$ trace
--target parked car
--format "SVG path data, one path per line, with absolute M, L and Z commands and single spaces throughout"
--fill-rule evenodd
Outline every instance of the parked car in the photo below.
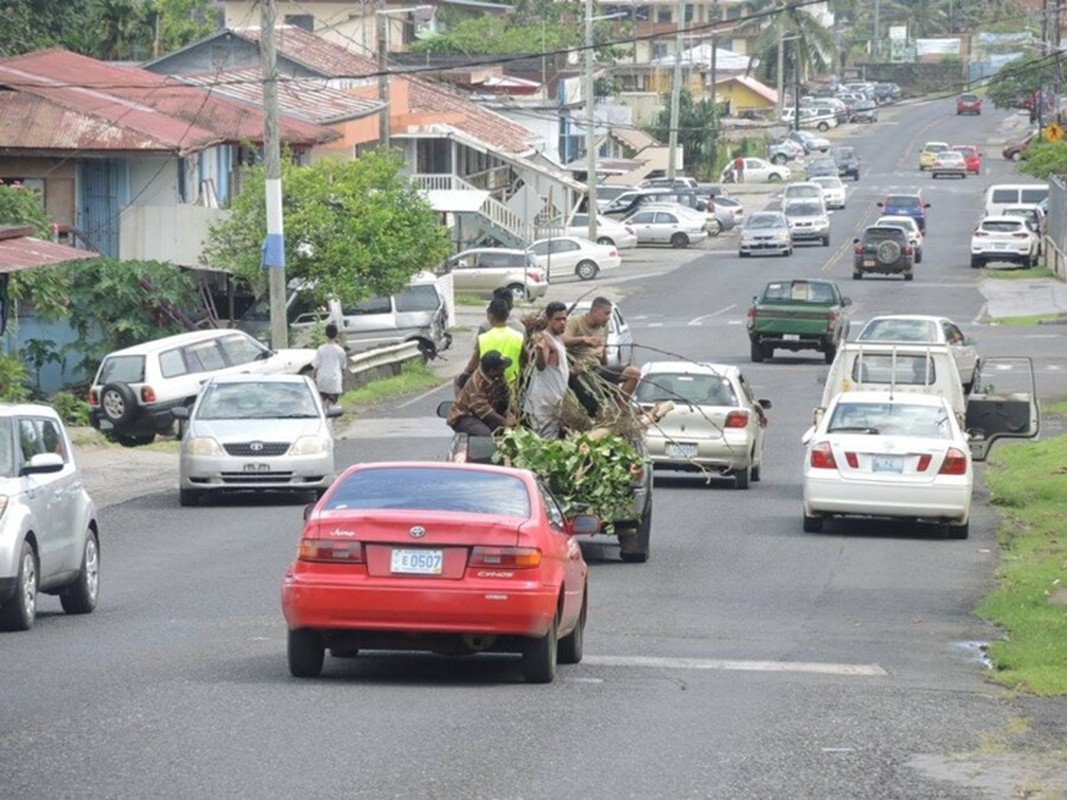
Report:
M 1017 142 L 1007 145 L 1002 151 L 1002 156 L 1006 159 L 1014 161 L 1019 161 L 1024 158 L 1028 147 L 1035 137 L 1035 134 L 1029 134 Z
M 1047 201 L 1049 194 L 1049 183 L 1009 184 L 994 184 L 987 187 L 983 200 L 983 206 L 984 214 L 988 216 L 997 216 L 1002 214 L 1004 209 L 1010 206 L 1025 205 L 1037 205 Z
M 40 404 L 0 404 L 0 592 L 0 630 L 30 630 L 36 619 L 38 593 L 58 595 L 63 610 L 69 614 L 85 614 L 93 612 L 98 602 L 100 574 L 100 531 L 95 506 L 84 485 L 82 474 L 74 460 L 71 442 L 62 420 L 53 408 Z
M 717 212 L 722 211 L 729 212 L 732 216 L 735 224 L 739 224 L 745 213 L 743 204 L 735 198 L 722 195 L 720 195 L 713 198 L 713 202 Z
M 929 343 L 947 346 L 951 351 L 965 393 L 969 393 L 979 372 L 980 358 L 974 342 L 964 334 L 957 324 L 947 317 L 902 314 L 880 316 L 869 319 L 856 338 L 856 342 L 909 343 Z
M 806 199 L 802 200 L 794 200 L 783 203 L 783 212 L 789 224 L 792 238 L 794 243 L 805 241 L 817 240 L 826 248 L 830 243 L 830 221 L 820 195 L 819 201 Z
M 604 245 L 611 245 L 620 250 L 636 248 L 637 244 L 636 234 L 618 221 L 598 213 L 597 218 L 597 243 Z M 589 216 L 585 213 L 577 213 L 571 219 L 570 223 L 564 231 L 565 235 L 586 237 L 588 232 Z
M 849 121 L 853 123 L 876 123 L 878 120 L 878 104 L 874 99 L 859 100 L 851 106 L 851 112 Z
M 637 234 L 639 246 L 654 244 L 668 244 L 676 248 L 687 248 L 693 243 L 698 243 L 708 238 L 704 217 L 695 217 L 689 212 L 680 208 L 640 209 L 623 222 Z
M 288 664 L 293 677 L 315 677 L 321 673 L 327 649 L 334 658 L 356 657 L 360 650 L 415 650 L 467 654 L 490 651 L 520 653 L 523 677 L 530 683 L 552 683 L 559 663 L 572 664 L 581 661 L 588 610 L 588 569 L 574 535 L 596 532 L 600 523 L 595 517 L 580 514 L 568 519 L 546 487 L 530 471 L 475 464 L 396 462 L 358 464 L 347 469 L 306 517 L 296 556 L 286 571 L 282 586 L 282 607 L 288 630 Z
M 991 262 L 1005 262 L 1014 263 L 1024 268 L 1037 266 L 1039 257 L 1038 252 L 1039 238 L 1036 232 L 1032 230 L 1025 219 L 1017 216 L 987 216 L 981 220 L 972 235 L 970 264 L 972 268 L 980 268 Z
M 619 195 L 627 192 L 634 191 L 635 187 L 631 186 L 605 185 L 598 185 L 596 188 L 596 203 L 598 211 L 602 213 Z
M 770 400 L 758 399 L 738 368 L 732 365 L 671 361 L 644 363 L 634 399 L 638 406 L 648 411 L 662 401 L 672 401 L 675 406 L 644 434 L 653 468 L 702 472 L 710 479 L 709 473 L 733 479 L 737 489 L 748 489 L 751 482 L 759 482 L 764 461 L 764 434 L 769 421 L 765 411 L 771 408 Z
M 341 415 L 343 409 L 337 405 L 324 408 L 314 383 L 304 375 L 218 375 L 206 381 L 191 409 L 178 405 L 171 412 L 184 426 L 179 455 L 179 505 L 196 506 L 206 496 L 232 492 L 264 491 L 322 495 L 334 477 L 334 439 L 327 420 Z
M 867 273 L 890 274 L 901 274 L 906 282 L 914 279 L 914 250 L 905 231 L 898 226 L 867 226 L 860 237 L 854 238 L 853 279 L 861 279 Z
M 846 190 L 844 184 L 837 175 L 813 177 L 810 181 L 820 186 L 822 193 L 822 198 L 825 206 L 829 209 L 844 209 L 846 206 Z
M 766 153 L 767 159 L 772 163 L 778 165 L 784 165 L 806 154 L 806 152 L 802 145 L 790 139 L 784 139 L 779 141 L 768 144 Z
M 529 247 L 529 251 L 551 280 L 554 275 L 573 274 L 582 280 L 590 280 L 596 277 L 601 270 L 617 268 L 622 263 L 617 248 L 613 245 L 602 245 L 578 236 L 559 236 L 533 242 Z
M 817 151 L 826 152 L 830 150 L 830 141 L 824 137 L 813 134 L 809 131 L 803 130 L 794 130 L 789 133 L 790 139 L 799 143 L 803 146 L 807 154 Z
M 873 224 L 877 226 L 894 226 L 902 228 L 906 232 L 909 242 L 914 250 L 916 264 L 921 263 L 923 258 L 923 234 L 914 218 L 910 216 L 903 216 L 886 215 L 878 218 Z
M 761 211 L 750 214 L 741 228 L 739 240 L 739 257 L 747 257 L 754 254 L 773 253 L 789 256 L 794 251 L 790 227 L 785 215 L 778 211 Z
M 821 157 L 812 158 L 805 167 L 804 173 L 806 181 L 811 181 L 814 177 L 827 176 L 839 177 L 839 169 L 835 160 L 829 156 L 819 156 Z
M 919 155 L 919 170 L 923 171 L 932 167 L 937 157 L 938 153 L 950 149 L 949 143 L 941 141 L 932 141 L 925 143 Z
M 508 288 L 517 302 L 538 300 L 546 294 L 549 282 L 548 275 L 531 252 L 523 249 L 512 248 L 482 247 L 465 250 L 450 258 L 447 263 L 447 269 L 452 273 L 454 290 L 458 292 L 489 296 L 498 288 Z
M 814 432 L 805 437 L 806 449 L 803 482 L 803 531 L 822 532 L 826 520 L 836 516 L 861 516 L 935 522 L 946 526 L 949 537 L 963 539 L 968 537 L 973 480 L 973 470 L 967 435 L 961 429 L 945 397 L 900 391 L 892 393 L 876 392 L 847 392 L 836 395 Z
M 946 150 L 937 153 L 934 161 L 930 169 L 931 179 L 948 176 L 966 179 L 968 172 L 967 164 L 963 153 L 953 150 Z
M 293 349 L 273 351 L 244 331 L 228 329 L 214 329 L 195 331 L 162 338 L 109 353 L 101 362 L 88 394 L 90 421 L 93 427 L 127 447 L 150 443 L 158 433 L 171 431 L 174 426 L 173 407 L 192 405 L 203 381 L 214 375 L 246 372 L 256 374 L 310 374 L 315 353 L 313 349 Z
M 972 93 L 965 93 L 958 96 L 956 100 L 956 114 L 959 115 L 967 114 L 980 115 L 982 108 L 982 96 Z
M 847 146 L 834 148 L 833 157 L 838 169 L 838 176 L 842 178 L 851 177 L 854 181 L 858 181 L 860 176 L 860 158 L 853 147 Z
M 632 332 L 617 304 L 613 303 L 611 315 L 607 321 L 605 340 L 605 362 L 607 366 L 616 367 L 631 364 L 634 358 L 634 341 Z M 569 307 L 569 314 L 579 316 L 588 312 L 592 304 L 592 300 L 578 300 Z
M 1046 216 L 1040 205 L 1026 205 L 1006 206 L 1002 208 L 1001 216 L 1017 216 L 1026 220 L 1029 226 L 1039 237 L 1039 255 L 1040 253 L 1040 238 L 1044 235 L 1046 224 Z
M 967 172 L 975 174 L 980 174 L 982 166 L 982 156 L 977 146 L 971 145 L 953 145 L 951 149 L 962 154 L 964 158 Z
M 930 203 L 926 202 L 921 192 L 913 192 L 911 193 L 895 193 L 887 195 L 884 200 L 878 202 L 877 206 L 882 209 L 883 215 L 896 216 L 911 216 L 917 223 L 921 232 L 925 235 L 926 229 L 926 210 L 931 207 Z
M 901 98 L 902 93 L 900 87 L 896 84 L 891 82 L 883 83 L 875 83 L 874 92 L 874 99 L 880 104 L 886 104 L 898 102 Z
M 743 181 L 747 183 L 774 182 L 788 181 L 791 176 L 791 170 L 785 166 L 772 164 L 764 159 L 745 157 Z M 732 162 L 722 170 L 721 179 L 725 182 L 734 181 Z
M 631 215 L 648 203 L 673 203 L 686 206 L 702 213 L 707 213 L 707 196 L 703 190 L 688 188 L 651 187 L 640 189 L 635 189 L 617 196 L 602 212 L 605 216 L 618 220 L 622 220 Z
M 645 179 L 638 184 L 638 188 L 646 188 L 650 187 L 659 188 L 663 187 L 676 188 L 698 188 L 698 183 L 695 177 L 687 176 L 677 176 L 673 179 L 664 176 Z

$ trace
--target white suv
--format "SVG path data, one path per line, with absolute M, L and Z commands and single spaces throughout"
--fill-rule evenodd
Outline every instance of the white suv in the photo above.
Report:
M 228 329 L 213 329 L 180 334 L 148 342 L 111 353 L 101 363 L 89 392 L 90 418 L 92 426 L 127 447 L 150 443 L 157 434 L 171 430 L 175 422 L 170 410 L 177 405 L 191 406 L 207 377 L 219 374 L 249 373 L 268 374 L 311 374 L 315 349 L 292 349 L 273 351 L 244 331 Z
M 73 458 L 71 443 L 61 419 L 51 407 L 35 404 L 0 404 L 0 520 L 0 630 L 28 630 L 34 624 L 38 591 L 59 596 L 63 610 L 69 614 L 86 614 L 95 610 L 99 586 L 99 530 L 95 508 Z
M 972 235 L 971 246 L 971 268 L 979 268 L 992 261 L 1004 261 L 1016 263 L 1025 268 L 1037 266 L 1039 254 L 1039 238 L 1022 217 L 1012 216 L 987 216 L 979 224 Z

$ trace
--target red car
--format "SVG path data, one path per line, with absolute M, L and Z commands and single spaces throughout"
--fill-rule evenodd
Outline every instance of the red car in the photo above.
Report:
M 958 96 L 956 103 L 956 111 L 957 115 L 968 114 L 981 115 L 982 99 L 978 94 L 965 93 Z
M 967 172 L 976 174 L 980 174 L 982 165 L 982 158 L 981 153 L 976 146 L 970 145 L 954 145 L 951 149 L 963 154 L 965 160 Z
M 322 672 L 326 648 L 335 657 L 355 657 L 360 649 L 422 651 L 467 655 L 485 651 L 521 653 L 523 675 L 528 682 L 547 683 L 555 678 L 557 661 L 569 665 L 581 661 L 588 604 L 588 569 L 575 536 L 598 531 L 598 518 L 583 514 L 567 520 L 553 497 L 531 472 L 487 465 L 434 462 L 397 462 L 354 465 L 341 474 L 307 516 L 296 556 L 282 581 L 282 608 L 288 627 L 288 663 L 294 677 L 315 677 Z

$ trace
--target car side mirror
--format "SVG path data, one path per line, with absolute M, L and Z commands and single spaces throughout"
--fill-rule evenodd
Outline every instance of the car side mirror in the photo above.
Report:
M 342 416 L 344 412 L 343 406 L 338 405 L 332 405 L 326 409 L 326 418 L 334 418 Z
M 882 208 L 886 207 L 885 206 L 884 202 L 880 201 L 876 203 L 877 207 Z
M 567 532 L 572 535 L 590 535 L 599 532 L 601 526 L 599 518 L 593 515 L 583 513 L 575 516 L 567 521 L 566 526 Z
M 772 401 L 768 399 L 758 399 L 757 402 L 763 409 L 768 410 L 772 408 Z
M 184 420 L 188 420 L 190 417 L 190 409 L 183 405 L 178 405 L 170 409 L 171 414 L 175 419 Z
M 48 452 L 46 453 L 39 453 L 31 457 L 28 463 L 23 466 L 20 471 L 20 475 L 41 474 L 52 473 L 61 471 L 64 466 L 63 456 L 56 453 Z
M 453 403 L 450 399 L 439 403 L 436 409 L 436 416 L 440 418 L 447 418 L 451 410 Z
M 856 244 L 860 243 L 860 239 L 858 238 L 854 238 L 853 241 L 854 244 Z
M 850 297 L 846 296 L 842 298 L 842 305 L 844 306 L 848 306 L 852 304 L 852 301 Z
M 930 208 L 932 204 L 928 203 L 924 203 L 923 208 Z

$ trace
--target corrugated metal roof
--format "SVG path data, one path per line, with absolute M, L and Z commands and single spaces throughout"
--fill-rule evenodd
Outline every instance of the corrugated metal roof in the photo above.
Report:
M 278 84 L 278 96 L 279 106 L 283 113 L 322 125 L 369 116 L 380 112 L 385 104 L 379 101 L 359 98 L 338 89 L 330 88 L 323 79 L 282 78 Z M 259 108 L 263 102 L 261 71 L 258 67 L 214 73 L 182 76 L 184 80 L 202 86 L 215 86 L 215 92 Z
M 118 66 L 59 49 L 51 49 L 0 60 L 0 82 L 15 92 L 42 98 L 66 111 L 94 118 L 81 123 L 91 130 L 101 120 L 109 126 L 107 133 L 78 147 L 85 150 L 166 149 L 188 154 L 221 142 L 263 141 L 263 112 L 171 77 L 163 76 L 135 67 Z M 340 134 L 328 128 L 285 116 L 278 122 L 281 139 L 290 144 L 308 146 L 335 139 Z M 52 128 L 55 139 L 51 149 L 66 149 L 62 133 Z M 33 137 L 47 143 L 49 130 L 35 127 Z M 4 139 L 0 147 L 25 147 L 17 140 Z
M 17 232 L 10 229 L 0 232 L 0 273 L 11 273 L 31 268 L 44 266 L 76 260 L 90 259 L 99 257 L 98 253 L 79 249 L 38 239 L 25 235 L 8 235 Z
M 442 86 L 412 79 L 409 91 L 409 103 L 412 114 L 430 114 L 448 120 L 447 124 L 463 130 L 496 149 L 512 155 L 527 155 L 535 151 L 532 143 L 540 138 L 531 130 L 469 100 L 461 95 Z M 460 120 L 452 121 L 456 114 L 462 115 Z
M 374 58 L 351 52 L 342 47 L 297 26 L 283 25 L 276 28 L 275 40 L 277 53 L 327 77 L 342 77 L 375 76 L 379 70 L 377 62 Z M 260 27 L 233 28 L 234 33 L 251 42 L 260 43 Z

